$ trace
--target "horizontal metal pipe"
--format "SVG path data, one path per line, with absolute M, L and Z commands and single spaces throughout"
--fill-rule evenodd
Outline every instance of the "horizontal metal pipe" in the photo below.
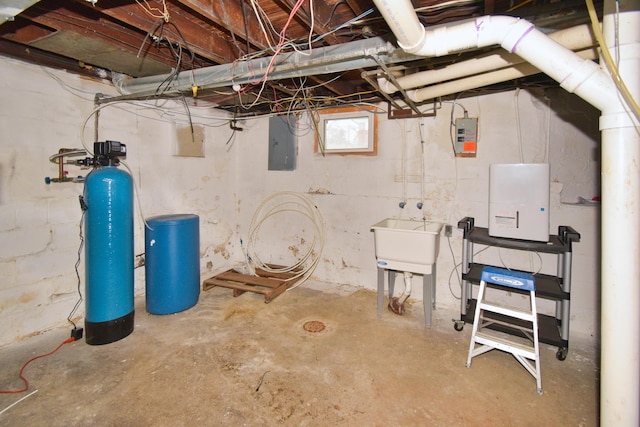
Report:
M 119 92 L 124 95 L 135 94 L 140 96 L 153 95 L 165 81 L 169 81 L 168 85 L 162 88 L 162 94 L 174 94 L 180 92 L 191 91 L 195 85 L 201 90 L 205 89 L 259 83 L 265 79 L 272 80 L 341 72 L 356 69 L 377 66 L 374 56 L 386 63 L 402 62 L 414 58 L 381 38 L 377 37 L 331 46 L 321 47 L 306 51 L 280 53 L 270 67 L 272 57 L 259 58 L 180 72 L 171 80 L 171 74 L 136 78 L 124 78 L 114 83 Z

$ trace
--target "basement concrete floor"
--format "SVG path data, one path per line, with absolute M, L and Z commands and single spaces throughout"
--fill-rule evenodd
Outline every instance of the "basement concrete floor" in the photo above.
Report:
M 310 281 L 266 304 L 259 294 L 245 294 L 233 299 L 231 289 L 216 288 L 202 293 L 196 307 L 174 315 L 156 316 L 145 313 L 144 299 L 137 299 L 135 330 L 129 337 L 105 346 L 89 346 L 83 341 L 64 345 L 55 355 L 33 361 L 24 372 L 31 385 L 28 393 L 0 395 L 0 425 L 15 426 L 453 426 L 596 426 L 598 422 L 598 380 L 597 357 L 592 350 L 573 341 L 566 361 L 555 359 L 556 348 L 541 345 L 543 395 L 536 394 L 535 381 L 510 355 L 495 350 L 474 359 L 471 369 L 465 367 L 471 327 L 456 333 L 450 319 L 456 314 L 440 309 L 435 312 L 433 328 L 425 329 L 421 302 L 413 304 L 403 317 L 384 311 L 382 318 L 376 318 L 376 292 L 342 286 L 330 292 L 317 290 L 321 287 Z M 0 350 L 0 388 L 15 388 L 23 386 L 16 375 L 24 362 L 33 356 L 49 352 L 69 336 L 69 329 L 57 329 Z M 321 321 L 327 328 L 320 332 L 306 332 L 302 325 L 311 320 Z M 14 402 L 36 390 L 34 394 L 11 407 Z

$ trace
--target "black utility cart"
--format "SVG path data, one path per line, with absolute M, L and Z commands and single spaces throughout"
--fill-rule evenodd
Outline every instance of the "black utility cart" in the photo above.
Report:
M 570 307 L 571 274 L 572 264 L 572 242 L 580 241 L 580 234 L 569 226 L 558 226 L 558 235 L 551 235 L 548 242 L 542 242 L 489 236 L 487 228 L 475 227 L 473 217 L 465 217 L 458 222 L 458 228 L 463 230 L 462 263 L 462 278 L 461 311 L 460 320 L 454 322 L 455 330 L 461 331 L 466 323 L 473 323 L 476 301 L 473 297 L 472 286 L 479 284 L 482 270 L 486 265 L 473 262 L 474 244 L 535 252 L 553 254 L 557 255 L 557 272 L 556 276 L 544 274 L 535 274 L 536 292 L 537 297 L 556 301 L 556 316 L 538 314 L 539 334 L 539 341 L 559 348 L 556 354 L 557 360 L 565 360 L 568 354 Z M 513 334 L 521 334 L 520 330 L 496 323 L 490 326 L 497 330 Z M 500 315 L 492 314 L 498 321 Z

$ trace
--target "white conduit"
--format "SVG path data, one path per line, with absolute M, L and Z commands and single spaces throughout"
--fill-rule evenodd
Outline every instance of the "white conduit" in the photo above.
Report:
M 439 69 L 419 72 L 394 78 L 398 85 L 403 89 L 410 89 L 450 80 L 466 77 L 473 75 L 515 66 L 524 63 L 523 59 L 515 54 L 502 51 L 490 55 L 459 62 Z M 589 26 L 585 24 L 552 33 L 548 36 L 565 47 L 574 51 L 585 49 L 596 45 Z M 379 78 L 378 83 L 381 90 L 390 94 L 394 93 L 399 90 L 395 85 L 385 78 Z
M 640 343 L 640 176 L 640 129 L 629 122 L 630 115 L 621 104 L 618 108 L 604 111 L 600 119 L 600 128 L 602 132 L 602 179 L 601 240 L 602 244 L 601 289 L 601 378 L 600 416 L 602 426 L 640 426 Z M 620 53 L 619 72 L 636 102 L 640 97 L 640 1 L 620 2 L 618 45 Z M 605 39 L 613 57 L 616 58 L 615 15 L 615 1 L 605 1 L 604 27 Z
M 406 91 L 408 96 L 413 102 L 419 102 L 447 95 L 507 81 L 537 74 L 541 72 L 538 68 L 526 62 L 522 62 L 511 67 L 458 79 L 451 81 L 433 85 L 418 89 Z M 588 49 L 577 53 L 579 56 L 590 59 L 595 59 L 596 53 L 594 49 Z
M 409 53 L 428 57 L 442 56 L 461 51 L 499 45 L 511 53 L 515 53 L 560 83 L 561 87 L 569 92 L 574 93 L 601 110 L 616 107 L 619 103 L 614 85 L 610 77 L 595 63 L 581 58 L 568 49 L 551 39 L 528 22 L 517 18 L 502 16 L 485 16 L 475 19 L 427 30 L 418 22 L 422 30 L 411 29 L 412 19 L 401 24 L 402 30 L 398 30 L 396 11 L 408 8 L 412 11 L 410 1 L 373 0 L 398 39 L 399 45 L 413 47 Z M 404 40 L 406 34 L 419 34 L 420 40 Z M 399 13 L 404 17 L 404 12 Z
M 277 192 L 266 198 L 255 211 L 249 229 L 246 253 L 247 265 L 252 275 L 256 275 L 257 268 L 273 273 L 294 273 L 287 281 L 291 281 L 302 278 L 289 288 L 289 290 L 300 285 L 310 277 L 318 264 L 325 242 L 325 225 L 322 215 L 311 199 L 301 193 L 291 192 Z M 259 233 L 265 221 L 276 215 L 288 212 L 299 214 L 308 219 L 313 227 L 313 237 L 305 254 L 292 265 L 279 268 L 275 268 L 268 263 L 264 262 L 254 248 L 259 240 Z M 290 228 L 292 224 L 280 223 L 283 228 Z
M 484 47 L 496 44 L 521 57 L 557 81 L 566 90 L 575 94 L 602 111 L 600 126 L 602 133 L 602 186 L 601 335 L 601 385 L 600 410 L 601 424 L 607 426 L 640 426 L 640 344 L 640 198 L 640 136 L 638 122 L 633 113 L 627 110 L 610 75 L 592 61 L 583 59 L 546 36 L 528 22 L 509 17 L 484 17 L 458 24 L 427 30 L 420 24 L 409 0 L 373 0 L 401 45 L 412 53 L 427 56 L 439 56 L 462 50 Z M 640 95 L 640 81 L 637 77 L 640 71 L 640 7 L 638 0 L 617 3 L 613 0 L 605 0 L 603 25 L 609 47 L 618 44 L 620 55 L 618 67 L 621 75 L 629 85 L 630 92 L 637 100 Z M 616 14 L 616 5 L 620 5 L 620 13 Z

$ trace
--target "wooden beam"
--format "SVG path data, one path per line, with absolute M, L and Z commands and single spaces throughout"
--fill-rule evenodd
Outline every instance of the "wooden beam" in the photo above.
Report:
M 77 60 L 65 57 L 38 49 L 22 45 L 8 40 L 0 39 L 0 52 L 15 58 L 19 58 L 39 65 L 58 69 L 62 69 L 73 73 L 90 77 L 102 80 L 104 79 L 104 70 L 92 67 L 84 66 Z
M 361 14 L 372 7 L 372 3 L 368 1 L 362 0 L 346 0 L 346 2 L 352 10 L 353 11 L 355 16 L 357 16 Z
M 80 14 L 74 10 L 62 7 L 42 13 L 37 4 L 22 13 L 20 17 L 40 25 L 57 30 L 66 30 L 92 38 L 133 54 L 137 53 L 143 40 L 144 36 L 140 34 L 136 34 L 118 24 L 105 19 L 99 16 L 89 16 Z M 146 57 L 171 66 L 175 66 L 175 59 L 157 47 L 153 46 L 146 50 Z
M 179 8 L 168 4 L 170 23 L 165 25 L 163 35 L 173 42 L 181 44 L 194 53 L 215 63 L 226 63 L 231 62 L 237 58 L 237 54 L 227 41 L 221 44 L 220 40 L 226 40 L 227 36 L 219 29 Z M 111 7 L 105 2 L 98 2 L 95 7 L 99 12 L 136 29 L 144 34 L 150 32 L 158 22 L 158 18 L 152 17 L 145 13 L 137 3 L 123 4 L 116 7 Z M 149 5 L 161 9 L 163 3 L 158 0 L 148 0 Z M 75 0 L 87 8 L 95 8 L 84 0 Z M 184 46 L 185 39 L 188 46 Z M 139 42 L 142 43 L 142 37 Z
M 237 1 L 230 1 L 211 0 L 207 1 L 197 0 L 172 0 L 175 2 L 203 17 L 203 18 L 228 31 L 232 28 L 236 37 L 246 44 L 247 40 L 253 46 L 259 50 L 264 50 L 269 47 L 269 43 L 266 39 L 259 24 L 252 7 L 245 6 L 246 18 L 246 27 L 241 3 Z

